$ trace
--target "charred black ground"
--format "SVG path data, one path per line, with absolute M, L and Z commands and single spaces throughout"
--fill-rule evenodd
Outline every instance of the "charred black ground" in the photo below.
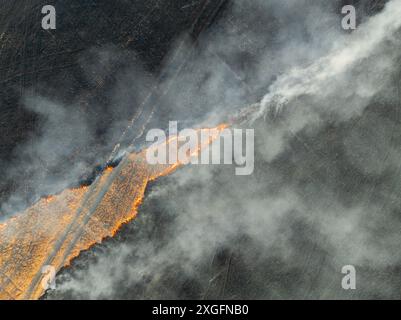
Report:
M 252 180 L 240 179 L 233 181 L 231 167 L 211 168 L 212 176 L 196 167 L 185 167 L 178 176 L 165 177 L 152 184 L 135 220 L 124 226 L 116 236 L 83 253 L 57 277 L 57 284 L 62 290 L 49 291 L 44 298 L 195 299 L 225 299 L 400 298 L 399 264 L 395 263 L 373 265 L 361 263 L 358 267 L 358 291 L 344 291 L 341 287 L 341 266 L 351 262 L 335 257 L 333 247 L 317 221 L 341 205 L 339 219 L 347 216 L 346 210 L 358 205 L 363 208 L 380 207 L 373 224 L 367 229 L 378 244 L 400 223 L 400 167 L 393 167 L 389 146 L 396 148 L 401 143 L 400 120 L 400 73 L 395 69 L 393 83 L 387 90 L 376 95 L 362 114 L 343 122 L 329 120 L 319 129 L 301 131 L 290 139 L 289 148 L 272 162 L 267 161 L 262 153 L 256 150 L 255 171 Z M 231 1 L 187 1 L 181 0 L 119 1 L 16 1 L 2 0 L 0 4 L 0 125 L 0 164 L 5 173 L 0 182 L 0 199 L 12 213 L 44 194 L 59 191 L 66 186 L 60 182 L 67 180 L 69 185 L 88 184 L 104 169 L 111 151 L 127 124 L 149 93 L 151 98 L 144 104 L 142 118 L 121 143 L 127 146 L 137 134 L 155 105 L 162 105 L 147 126 L 165 126 L 170 119 L 177 119 L 191 127 L 208 111 L 207 107 L 188 104 L 188 110 L 176 109 L 162 93 L 167 87 L 165 78 L 174 83 L 174 73 L 183 70 L 195 78 L 199 74 L 207 80 L 210 74 L 204 75 L 193 62 L 199 51 L 208 45 L 202 42 L 207 35 L 221 30 L 220 20 L 230 21 L 233 33 L 265 31 L 264 43 L 238 42 L 240 54 L 233 55 L 221 49 L 209 53 L 230 71 L 230 79 L 247 94 L 243 104 L 257 102 L 266 92 L 266 86 L 279 76 L 279 72 L 260 87 L 252 86 L 252 70 L 261 51 L 285 40 L 274 37 L 282 22 L 275 13 L 268 19 L 255 10 L 230 16 Z M 93 137 L 75 146 L 73 141 L 60 139 L 69 149 L 64 156 L 49 167 L 50 157 L 43 159 L 35 152 L 21 155 L 27 144 L 48 133 L 42 131 L 48 120 L 59 124 L 70 118 L 69 113 L 46 119 L 24 107 L 26 96 L 40 96 L 63 105 L 72 115 L 73 121 L 85 118 Z M 260 239 L 270 236 L 266 230 L 256 238 L 251 237 L 249 230 L 242 230 L 235 222 L 242 219 L 255 219 L 257 225 L 260 217 L 247 213 L 245 206 L 270 194 L 282 195 L 290 186 L 306 208 L 294 208 L 278 225 L 278 234 L 286 233 L 286 247 L 291 248 L 289 256 L 281 255 L 281 238 L 271 240 L 273 245 L 267 249 Z M 191 240 L 195 251 L 203 245 L 208 248 L 186 268 L 191 255 L 172 240 L 179 228 L 198 231 L 223 222 L 231 229 L 227 237 L 209 243 L 196 233 Z M 354 4 L 362 13 L 359 22 L 382 10 L 386 1 L 350 1 L 340 0 L 327 5 L 327 9 L 337 13 L 343 4 Z M 40 28 L 40 7 L 45 4 L 54 4 L 57 9 L 57 32 L 45 31 Z M 372 151 L 376 156 L 375 161 L 383 166 L 367 172 L 360 164 Z M 349 158 L 345 145 L 350 136 L 362 153 Z M 262 143 L 265 123 L 260 119 L 255 125 L 256 141 Z M 293 32 L 304 40 L 309 36 L 294 19 Z M 203 202 L 205 212 L 188 213 L 195 203 Z M 67 125 L 49 133 L 72 135 L 72 131 Z M 76 163 L 84 163 L 83 168 L 71 177 L 69 173 Z M 304 219 L 302 211 L 322 211 Z M 265 204 L 254 211 L 262 212 L 271 205 Z M 279 118 L 266 120 L 273 125 L 281 122 Z M 227 197 L 226 207 L 221 207 L 221 196 Z M 211 222 L 196 218 L 205 214 Z M 176 260 L 166 260 L 166 251 Z M 241 190 L 243 198 L 239 198 L 234 190 Z M 300 97 L 300 103 L 308 101 L 308 97 Z M 19 194 L 17 199 L 8 199 L 12 194 Z M 50 190 L 45 187 L 50 183 L 56 186 Z M 133 81 L 132 76 L 140 76 L 140 81 Z M 34 174 L 39 167 L 42 175 Z M 27 165 L 34 160 L 35 166 Z

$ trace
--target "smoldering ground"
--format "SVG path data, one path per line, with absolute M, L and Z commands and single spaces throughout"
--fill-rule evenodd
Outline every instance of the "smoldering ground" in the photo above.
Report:
M 41 0 L 29 1 L 22 0 L 4 3 L 1 14 L 0 31 L 2 39 L 0 80 L 2 87 L 0 94 L 1 118 L 0 163 L 3 170 L 0 181 L 0 211 L 3 217 L 18 212 L 41 196 L 59 192 L 67 186 L 77 185 L 81 182 L 89 183 L 106 162 L 113 148 L 132 117 L 138 112 L 144 99 L 154 88 L 156 77 L 167 51 L 176 37 L 190 27 L 194 19 L 194 13 L 200 10 L 203 2 L 181 10 L 186 1 L 164 1 L 169 10 L 158 5 L 158 1 L 130 1 L 116 1 L 112 4 L 108 1 L 98 0 L 88 4 L 75 0 L 67 2 L 62 1 L 46 2 Z M 41 28 L 41 5 L 54 4 L 57 10 L 57 28 L 54 34 Z M 136 133 L 139 126 L 131 129 Z M 111 8 L 114 15 L 109 16 Z M 127 141 L 133 137 L 128 135 Z
M 97 101 L 102 97 L 97 97 L 95 101 L 85 102 L 74 99 L 69 101 L 64 97 L 57 98 L 57 94 L 46 88 L 41 88 L 35 92 L 27 89 L 21 100 L 25 110 L 33 114 L 36 119 L 34 128 L 26 140 L 15 147 L 9 157 L 10 161 L 7 165 L 7 170 L 4 174 L 3 184 L 8 182 L 16 185 L 14 191 L 2 202 L 1 211 L 3 216 L 15 214 L 40 197 L 59 193 L 65 188 L 77 186 L 81 183 L 90 183 L 95 170 L 99 172 L 106 162 L 109 154 L 135 110 L 135 107 L 152 85 L 153 77 L 146 73 L 139 62 L 130 66 L 125 63 L 123 71 L 119 70 L 121 65 L 118 60 L 132 59 L 133 55 L 109 45 L 95 50 L 89 49 L 81 54 L 79 58 L 81 71 L 86 78 L 88 86 L 94 86 L 103 85 L 107 87 L 107 97 L 101 102 Z M 114 79 L 112 84 L 99 84 L 94 81 L 105 81 L 112 74 Z M 128 93 L 124 85 L 129 82 L 130 88 Z M 95 80 L 88 74 L 96 74 Z M 110 104 L 114 106 L 111 111 Z M 134 76 L 136 81 L 131 81 Z M 42 95 L 43 91 L 48 93 Z M 94 170 L 97 165 L 98 169 Z
M 200 52 L 192 64 L 183 70 L 166 97 L 163 113 L 175 115 L 191 114 L 200 122 L 208 120 L 219 121 L 221 115 L 258 97 L 261 101 L 261 111 L 251 124 L 255 129 L 255 173 L 248 177 L 234 176 L 231 166 L 186 167 L 152 185 L 135 221 L 125 226 L 117 236 L 84 253 L 57 277 L 57 289 L 48 293 L 47 298 L 383 298 L 400 298 L 399 266 L 400 190 L 399 149 L 401 134 L 399 127 L 400 116 L 399 23 L 392 14 L 399 9 L 399 0 L 391 0 L 386 7 L 370 4 L 374 10 L 359 18 L 362 37 L 339 30 L 341 18 L 334 9 L 340 7 L 340 3 L 312 1 L 235 2 L 217 26 L 203 40 Z M 341 287 L 341 267 L 350 264 L 355 265 L 357 272 L 357 289 L 345 291 Z M 346 67 L 342 64 L 320 64 L 315 61 L 328 61 L 333 54 L 345 46 L 354 47 L 353 41 L 359 42 L 356 50 L 348 52 Z M 300 89 L 293 94 L 284 89 Z

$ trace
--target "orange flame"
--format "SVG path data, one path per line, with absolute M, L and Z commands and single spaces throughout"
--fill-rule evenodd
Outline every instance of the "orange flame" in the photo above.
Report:
M 65 190 L 57 195 L 44 197 L 33 205 L 0 225 L 0 299 L 37 299 L 44 293 L 42 268 L 46 265 L 51 265 L 58 271 L 63 267 L 68 266 L 71 262 L 82 250 L 86 250 L 95 244 L 101 242 L 104 238 L 114 236 L 123 224 L 135 218 L 139 207 L 142 202 L 148 182 L 172 173 L 183 164 L 178 162 L 173 164 L 159 165 L 149 165 L 146 161 L 146 149 L 139 153 L 126 156 L 116 168 L 108 168 L 89 186 Z M 195 153 L 200 152 L 219 136 L 215 134 L 207 144 L 200 147 Z M 214 128 L 219 133 L 228 126 L 224 124 Z

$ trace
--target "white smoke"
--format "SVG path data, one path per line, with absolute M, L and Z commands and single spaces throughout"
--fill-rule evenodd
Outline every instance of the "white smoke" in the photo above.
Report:
M 176 282 L 186 277 L 195 282 L 200 276 L 200 269 L 220 246 L 231 245 L 235 252 L 244 251 L 245 263 L 245 274 L 250 286 L 238 289 L 244 297 L 272 297 L 274 289 L 288 297 L 344 297 L 338 277 L 343 264 L 353 264 L 361 268 L 372 268 L 375 272 L 396 266 L 401 260 L 398 250 L 400 221 L 393 213 L 399 211 L 400 200 L 387 203 L 387 197 L 401 190 L 399 175 L 389 178 L 385 174 L 388 169 L 392 175 L 401 154 L 394 144 L 401 139 L 398 123 L 374 113 L 362 119 L 342 136 L 337 127 L 331 140 L 323 129 L 337 116 L 341 125 L 362 114 L 376 94 L 386 95 L 399 56 L 400 43 L 395 34 L 401 26 L 401 0 L 391 0 L 379 14 L 368 18 L 351 34 L 332 33 L 323 25 L 328 21 L 333 22 L 331 15 L 311 4 L 303 11 L 322 15 L 322 26 L 314 20 L 297 22 L 313 28 L 313 45 L 297 35 L 286 38 L 295 28 L 290 27 L 279 35 L 288 43 L 275 50 L 267 48 L 248 74 L 237 73 L 240 77 L 255 76 L 252 86 L 282 72 L 270 86 L 254 119 L 257 126 L 255 168 L 255 175 L 239 180 L 225 168 L 185 168 L 151 191 L 133 224 L 133 233 L 150 228 L 131 242 L 104 247 L 106 252 L 98 255 L 95 262 L 67 277 L 54 294 L 73 293 L 73 297 L 106 298 L 118 296 L 126 298 L 120 291 L 124 289 L 134 297 L 171 298 L 180 297 L 180 285 L 162 286 L 171 275 Z M 235 76 L 207 55 L 207 59 L 194 61 L 196 68 L 177 81 L 178 91 L 173 90 L 169 100 L 181 113 L 192 105 L 210 105 L 214 113 L 227 114 L 219 108 L 222 104 L 238 104 L 246 92 L 238 91 L 230 81 Z M 263 47 L 265 33 L 236 35 L 233 31 L 232 39 L 226 40 L 222 34 L 211 39 L 208 47 L 235 56 L 235 41 L 247 46 Z M 295 1 L 272 1 L 281 15 L 294 15 L 306 3 Z M 267 2 L 252 2 L 239 1 L 240 14 L 265 14 Z M 386 296 L 395 287 L 381 288 L 370 281 L 358 281 L 358 286 L 364 286 L 372 296 L 381 291 Z M 254 247 L 236 242 L 240 233 L 262 247 L 255 258 L 252 252 Z M 282 107 L 278 120 L 265 123 L 259 118 Z M 269 275 L 257 270 L 260 265 L 279 274 L 278 289 Z M 252 10 L 241 12 L 241 4 L 250 5 Z M 306 130 L 312 145 L 302 140 Z M 317 44 L 320 40 L 326 42 L 323 49 Z M 261 6 L 259 12 L 252 6 L 256 3 Z M 215 280 L 202 278 L 202 284 Z M 144 287 L 143 293 L 132 292 Z M 319 31 L 330 33 L 327 37 Z
M 336 85 L 332 86 L 334 82 L 345 82 L 343 76 L 364 59 L 369 57 L 379 50 L 385 40 L 394 41 L 394 34 L 401 26 L 401 0 L 391 0 L 386 6 L 382 12 L 370 18 L 364 23 L 358 27 L 356 31 L 342 39 L 337 39 L 336 44 L 331 52 L 327 55 L 317 59 L 317 61 L 306 67 L 295 67 L 288 73 L 281 76 L 269 87 L 269 91 L 263 98 L 261 102 L 261 108 L 254 118 L 257 118 L 266 114 L 270 108 L 277 108 L 276 112 L 293 99 L 302 95 L 311 95 L 326 96 L 338 89 Z M 363 89 L 356 92 L 362 96 L 367 96 L 371 97 L 380 88 L 377 84 L 366 89 L 366 83 L 364 83 Z

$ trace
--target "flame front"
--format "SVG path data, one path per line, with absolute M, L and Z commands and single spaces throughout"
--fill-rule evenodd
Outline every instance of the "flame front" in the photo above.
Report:
M 149 165 L 146 161 L 146 149 L 139 153 L 133 153 L 126 156 L 117 167 L 107 169 L 91 185 L 75 189 L 67 189 L 57 195 L 43 198 L 27 209 L 11 218 L 0 226 L 0 299 L 37 299 L 44 293 L 42 268 L 47 265 L 51 265 L 58 271 L 63 267 L 69 265 L 72 259 L 78 256 L 80 252 L 103 240 L 104 238 L 113 236 L 123 224 L 135 218 L 138 208 L 142 201 L 148 182 L 162 176 L 170 174 L 182 164 L 178 163 L 162 165 Z M 208 146 L 220 135 L 213 135 L 207 144 L 202 145 L 195 153 L 199 153 Z M 228 126 L 223 124 L 213 129 L 219 133 Z M 192 153 L 189 157 L 196 155 Z

